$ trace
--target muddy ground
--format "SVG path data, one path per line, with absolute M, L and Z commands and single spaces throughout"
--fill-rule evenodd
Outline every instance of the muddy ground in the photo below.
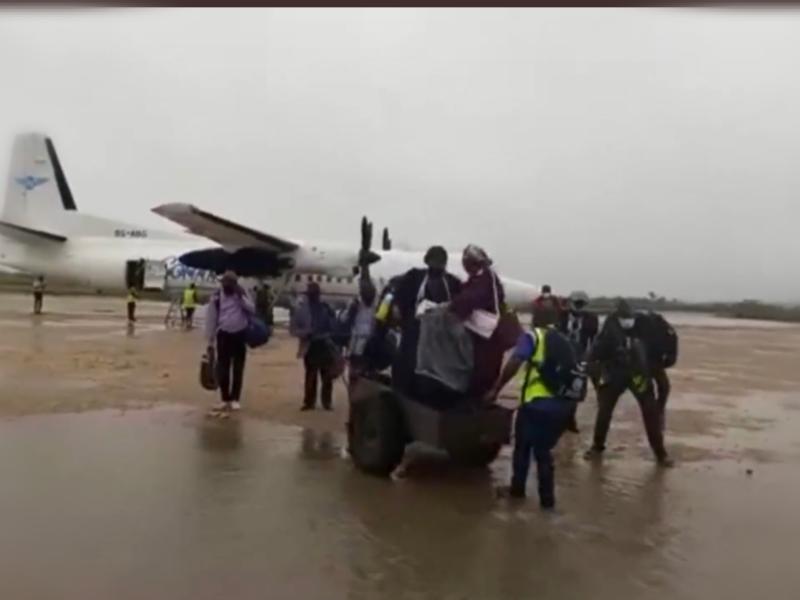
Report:
M 132 331 L 125 324 L 122 301 L 97 297 L 49 297 L 44 315 L 30 316 L 30 300 L 27 296 L 1 295 L 0 300 L 0 327 L 1 377 L 0 415 L 9 416 L 112 408 L 129 409 L 172 402 L 208 408 L 217 398 L 198 386 L 199 359 L 204 349 L 201 327 L 190 332 L 164 328 L 164 304 L 140 302 L 138 323 Z M 780 426 L 782 412 L 800 410 L 800 326 L 716 319 L 694 315 L 675 315 L 681 342 L 679 366 L 670 371 L 674 389 L 669 405 L 669 443 L 677 460 L 690 461 L 718 454 L 738 459 L 762 459 L 775 452 L 800 449 L 784 436 Z M 344 384 L 336 382 L 333 412 L 299 413 L 302 395 L 302 366 L 296 357 L 296 342 L 281 328 L 268 346 L 248 354 L 243 403 L 249 416 L 321 431 L 342 432 L 346 409 Z M 609 443 L 641 450 L 643 440 L 636 403 L 629 396 L 619 404 L 615 426 Z M 584 438 L 588 438 L 594 415 L 594 397 L 590 397 L 578 412 Z M 698 437 L 718 440 L 718 444 L 693 444 Z M 768 429 L 769 436 L 756 435 Z
M 667 417 L 667 444 L 678 465 L 665 473 L 653 466 L 634 399 L 621 400 L 609 438 L 610 451 L 601 465 L 588 464 L 579 457 L 589 440 L 595 407 L 593 396 L 579 410 L 580 435 L 566 435 L 557 449 L 559 513 L 550 519 L 540 513 L 534 499 L 513 507 L 494 497 L 494 487 L 508 479 L 509 450 L 484 474 L 463 473 L 438 460 L 422 463 L 403 481 L 383 482 L 354 471 L 341 448 L 346 399 L 341 382 L 336 384 L 334 412 L 300 413 L 302 373 L 294 342 L 281 331 L 269 346 L 248 355 L 243 417 L 226 424 L 203 418 L 216 396 L 198 387 L 198 362 L 204 346 L 201 333 L 164 329 L 164 304 L 141 302 L 136 329 L 128 331 L 121 299 L 47 297 L 44 316 L 31 316 L 28 296 L 1 295 L 0 304 L 0 490 L 0 598 L 335 598 L 441 599 L 596 598 L 792 598 L 800 587 L 795 550 L 800 528 L 796 513 L 800 489 L 800 327 L 675 315 L 682 346 Z

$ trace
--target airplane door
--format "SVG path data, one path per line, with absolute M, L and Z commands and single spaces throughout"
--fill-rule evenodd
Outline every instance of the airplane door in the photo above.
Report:
M 145 260 L 139 260 L 132 260 L 126 261 L 125 268 L 125 280 L 127 289 L 132 287 L 137 290 L 142 290 L 144 287 Z
M 166 265 L 164 261 L 156 260 L 144 260 L 144 274 L 143 281 L 144 289 L 161 291 L 165 289 L 166 285 L 167 271 Z

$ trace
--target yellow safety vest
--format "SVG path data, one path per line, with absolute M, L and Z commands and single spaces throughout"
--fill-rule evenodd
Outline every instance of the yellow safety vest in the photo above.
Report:
M 526 370 L 522 391 L 522 402 L 523 404 L 535 401 L 542 398 L 552 397 L 553 393 L 545 384 L 541 378 L 539 370 L 545 359 L 546 355 L 546 338 L 547 330 L 543 328 L 534 328 L 533 333 L 536 344 L 535 350 L 533 355 L 529 360 Z
M 135 292 L 131 288 L 128 293 L 127 302 L 130 303 L 135 303 L 136 301 L 136 297 Z
M 182 306 L 185 308 L 195 308 L 196 304 L 196 289 L 188 288 L 183 291 Z
M 382 323 L 387 321 L 390 315 L 393 299 L 393 293 L 389 292 L 380 303 L 377 308 L 375 317 L 377 321 Z

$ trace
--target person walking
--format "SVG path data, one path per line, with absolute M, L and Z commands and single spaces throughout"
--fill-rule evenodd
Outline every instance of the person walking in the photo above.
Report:
M 589 301 L 588 295 L 581 291 L 574 291 L 569 295 L 567 309 L 559 314 L 558 328 L 571 342 L 576 354 L 576 358 L 580 361 L 585 361 L 591 346 L 598 332 L 598 316 L 587 309 Z M 579 433 L 575 414 L 573 414 L 568 427 L 568 431 Z
M 514 498 L 524 498 L 532 453 L 537 466 L 538 490 L 541 508 L 548 510 L 555 507 L 555 471 L 552 451 L 566 428 L 578 402 L 566 397 L 561 391 L 564 387 L 563 374 L 573 374 L 577 366 L 573 348 L 565 336 L 553 327 L 553 312 L 546 311 L 535 314 L 532 331 L 524 333 L 502 371 L 499 379 L 486 396 L 490 402 L 495 402 L 504 386 L 524 367 L 525 371 L 521 392 L 521 402 L 516 414 L 512 463 L 512 476 L 508 494 Z
M 625 300 L 620 300 L 614 311 L 607 319 L 588 356 L 589 370 L 595 374 L 594 381 L 597 392 L 598 407 L 592 447 L 585 453 L 585 458 L 590 459 L 602 456 L 615 407 L 619 398 L 629 389 L 639 404 L 649 444 L 659 465 L 669 467 L 674 465 L 665 448 L 662 426 L 664 418 L 655 390 L 653 371 L 650 364 L 648 345 L 653 343 L 637 324 L 639 318 Z
M 332 410 L 333 372 L 338 356 L 338 351 L 332 339 L 336 317 L 332 308 L 322 300 L 320 286 L 315 282 L 310 282 L 307 288 L 305 302 L 298 305 L 292 317 L 291 333 L 299 338 L 298 358 L 302 356 L 305 368 L 304 397 L 301 410 L 306 411 L 315 409 L 317 401 L 318 381 L 321 381 L 321 405 L 326 410 Z
M 130 286 L 128 289 L 127 300 L 127 311 L 128 323 L 132 324 L 136 322 L 136 316 L 135 316 L 138 297 L 138 292 L 134 286 Z
M 33 311 L 35 315 L 41 315 L 43 308 L 43 297 L 46 286 L 43 274 L 39 275 L 33 282 L 32 288 L 33 292 Z
M 181 309 L 184 327 L 187 329 L 193 329 L 193 317 L 197 306 L 198 298 L 196 286 L 194 282 L 191 282 L 183 291 L 181 302 Z
M 222 411 L 237 411 L 241 409 L 241 395 L 247 349 L 246 342 L 246 331 L 251 318 L 254 314 L 254 305 L 238 282 L 236 273 L 229 270 L 224 273 L 220 281 L 220 289 L 214 292 L 208 304 L 206 318 L 206 335 L 210 352 L 216 347 L 217 371 L 221 401 L 215 410 Z

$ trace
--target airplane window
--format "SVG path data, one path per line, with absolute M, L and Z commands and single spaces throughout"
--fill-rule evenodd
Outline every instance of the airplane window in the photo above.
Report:
M 301 282 L 302 278 L 302 276 L 298 274 L 295 277 L 295 281 L 297 282 Z
M 331 276 L 327 276 L 326 281 L 329 283 L 331 283 L 333 278 Z
M 307 281 L 309 282 L 313 282 L 313 276 L 311 275 L 307 275 Z
M 342 278 L 340 277 L 336 279 L 337 283 L 341 283 L 342 282 Z

